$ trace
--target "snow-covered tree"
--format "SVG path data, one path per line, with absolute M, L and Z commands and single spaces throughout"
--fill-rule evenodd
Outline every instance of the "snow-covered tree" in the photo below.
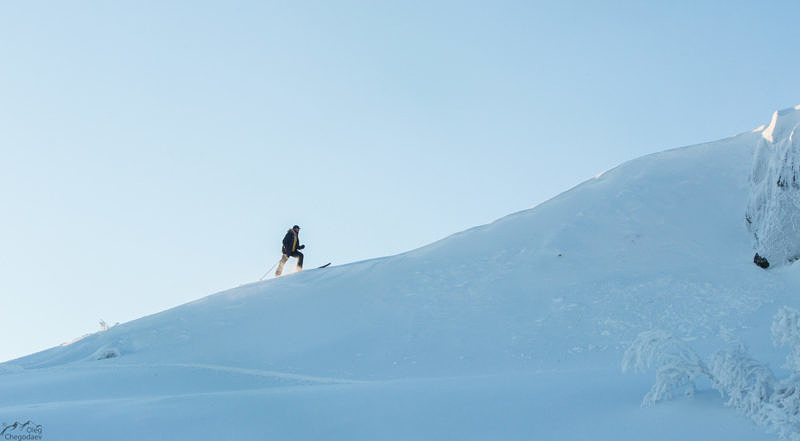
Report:
M 773 344 L 777 347 L 789 346 L 790 353 L 787 357 L 787 363 L 786 368 L 790 369 L 794 372 L 800 372 L 800 312 L 793 308 L 784 306 L 778 312 L 773 320 L 771 331 L 773 339 Z
M 789 346 L 788 367 L 794 372 L 787 378 L 779 381 L 766 365 L 752 358 L 741 345 L 735 345 L 734 349 L 719 351 L 713 354 L 708 367 L 696 353 L 684 342 L 663 331 L 649 331 L 641 333 L 625 353 L 622 364 L 623 371 L 631 370 L 642 371 L 652 367 L 656 367 L 656 383 L 645 397 L 642 404 L 646 406 L 670 397 L 675 388 L 686 386 L 693 390 L 695 379 L 703 375 L 710 379 L 714 388 L 727 398 L 726 405 L 735 408 L 758 424 L 778 433 L 783 440 L 800 441 L 800 311 L 785 306 L 776 314 L 771 328 L 775 346 Z
M 656 366 L 656 382 L 643 400 L 642 406 L 652 406 L 658 401 L 671 398 L 672 392 L 676 389 L 685 387 L 685 394 L 689 396 L 693 395 L 695 390 L 695 378 L 702 376 L 708 376 L 708 370 L 698 355 L 687 345 L 667 332 L 655 330 L 640 333 L 630 347 L 624 354 L 622 366 L 623 372 L 630 370 L 642 372 L 653 366 Z
M 764 410 L 773 393 L 776 381 L 772 371 L 766 366 L 750 357 L 742 347 L 737 347 L 732 351 L 719 351 L 712 356 L 710 364 L 710 378 L 714 387 L 727 397 L 726 405 L 737 409 L 760 425 L 770 426 L 770 418 Z
M 800 137 L 800 108 L 776 111 L 769 126 L 761 132 L 762 136 L 756 149 L 750 180 L 751 189 L 746 215 L 747 226 L 753 237 L 756 253 L 767 260 L 772 265 L 780 265 L 800 259 Z

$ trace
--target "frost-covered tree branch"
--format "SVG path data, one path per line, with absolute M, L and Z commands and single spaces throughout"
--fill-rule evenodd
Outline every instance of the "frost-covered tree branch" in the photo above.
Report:
M 761 266 L 780 265 L 797 260 L 800 256 L 800 133 L 797 133 L 800 126 L 794 111 L 781 111 L 775 113 L 769 126 L 763 132 L 755 153 L 750 178 L 750 194 L 745 219 L 749 230 L 753 236 L 753 244 L 756 251 L 755 262 Z
M 778 433 L 783 440 L 800 441 L 800 311 L 785 306 L 775 315 L 772 325 L 773 342 L 777 347 L 788 346 L 791 354 L 787 357 L 787 367 L 793 371 L 789 377 L 779 381 L 767 366 L 751 357 L 740 344 L 731 350 L 719 351 L 712 355 L 708 368 L 696 353 L 683 342 L 663 331 L 649 331 L 641 333 L 624 355 L 622 365 L 623 371 L 634 370 L 639 372 L 656 367 L 656 383 L 643 400 L 643 405 L 652 405 L 656 402 L 670 397 L 672 389 L 685 386 L 694 387 L 694 380 L 701 375 L 710 379 L 714 388 L 727 398 L 726 405 L 735 408 L 758 424 Z
M 767 425 L 768 419 L 760 413 L 774 390 L 775 378 L 771 370 L 761 363 L 751 358 L 743 348 L 739 347 L 731 351 L 719 351 L 712 356 L 710 364 L 711 379 L 713 386 L 728 398 L 726 405 L 737 409 L 754 420 L 761 425 Z
M 686 395 L 693 395 L 695 388 L 695 379 L 702 375 L 708 375 L 708 370 L 700 358 L 688 345 L 664 331 L 648 331 L 640 334 L 624 354 L 622 366 L 623 372 L 630 370 L 642 372 L 654 366 L 656 367 L 656 382 L 643 400 L 642 406 L 652 406 L 658 401 L 671 398 L 672 392 L 676 389 L 686 387 Z
M 795 372 L 800 371 L 800 314 L 797 310 L 787 307 L 782 307 L 774 318 L 771 329 L 773 340 L 773 344 L 777 347 L 789 346 L 790 353 L 787 357 L 787 364 L 785 367 Z

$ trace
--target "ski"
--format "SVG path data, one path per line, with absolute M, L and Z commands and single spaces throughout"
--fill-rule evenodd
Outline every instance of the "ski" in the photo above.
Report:
M 325 268 L 331 265 L 331 262 L 328 263 L 318 267 L 318 269 Z

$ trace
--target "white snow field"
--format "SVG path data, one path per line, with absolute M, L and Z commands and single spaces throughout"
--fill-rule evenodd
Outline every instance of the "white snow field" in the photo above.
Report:
M 641 331 L 664 330 L 683 340 L 703 358 L 734 340 L 747 344 L 751 354 L 781 374 L 786 352 L 771 345 L 771 319 L 783 305 L 800 309 L 800 270 L 790 264 L 764 270 L 754 265 L 752 240 L 745 223 L 754 153 L 764 136 L 757 130 L 724 140 L 672 150 L 636 159 L 587 181 L 545 203 L 404 254 L 305 272 L 242 286 L 100 332 L 74 342 L 0 365 L 0 423 L 31 422 L 41 428 L 41 440 L 241 439 L 260 440 L 774 440 L 779 438 L 728 407 L 710 383 L 701 381 L 693 398 L 680 395 L 651 407 L 639 406 L 655 380 L 654 372 L 622 374 L 622 354 Z M 781 115 L 796 119 L 800 112 L 792 109 Z

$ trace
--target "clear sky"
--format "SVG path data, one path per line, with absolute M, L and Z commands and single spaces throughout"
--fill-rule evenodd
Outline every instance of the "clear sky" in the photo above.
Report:
M 459 231 L 535 205 L 617 164 L 654 151 L 728 137 L 768 122 L 773 110 L 800 104 L 797 2 L 621 1 L 584 2 L 492 1 L 192 1 L 5 2 L 0 9 L 0 293 L 5 311 L 0 326 L 0 361 L 31 353 L 97 330 L 99 320 L 124 322 L 257 279 L 280 258 L 280 240 L 288 227 L 300 223 L 309 267 L 332 261 L 335 265 L 409 250 Z

